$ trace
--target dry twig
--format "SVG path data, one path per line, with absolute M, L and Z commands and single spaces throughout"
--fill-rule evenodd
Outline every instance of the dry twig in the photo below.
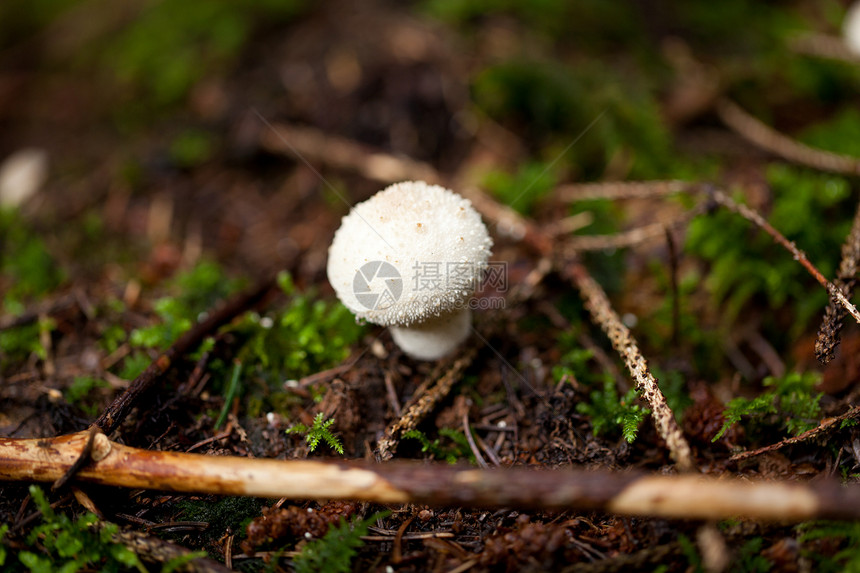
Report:
M 732 101 L 725 99 L 720 99 L 716 105 L 716 110 L 722 121 L 741 136 L 763 149 L 769 152 L 795 163 L 816 169 L 839 174 L 856 175 L 860 174 L 860 159 L 820 150 L 802 144 L 774 130 L 749 114 Z
M 575 470 L 538 471 L 528 468 L 482 470 L 438 464 L 392 462 L 385 464 L 276 460 L 141 450 L 112 442 L 99 432 L 94 443 L 93 463 L 78 471 L 73 481 L 132 488 L 291 499 L 346 499 L 382 503 L 407 503 L 448 506 L 537 509 L 570 509 L 604 511 L 620 514 L 690 519 L 720 519 L 737 516 L 763 520 L 800 521 L 811 519 L 860 519 L 860 485 L 843 486 L 837 481 L 823 480 L 812 483 L 782 482 L 710 477 L 697 474 L 661 475 Z M 87 431 L 46 440 L 0 438 L 0 480 L 29 481 L 52 481 L 69 471 L 88 439 Z
M 416 401 L 407 408 L 405 413 L 393 424 L 387 429 L 384 437 L 378 442 L 377 451 L 377 458 L 381 461 L 386 461 L 392 458 L 403 433 L 415 429 L 418 425 L 433 409 L 437 404 L 447 396 L 466 368 L 470 365 L 477 353 L 478 346 L 472 343 L 450 366 L 432 387 L 418 397 Z M 431 377 L 435 377 L 439 375 L 435 370 Z
M 618 200 L 631 199 L 644 199 L 665 196 L 689 191 L 698 187 L 697 183 L 675 180 L 656 180 L 652 181 L 621 181 L 592 183 L 570 184 L 560 185 L 556 190 L 555 195 L 560 201 L 573 202 L 596 199 Z
M 659 238 L 665 238 L 667 230 L 680 227 L 706 210 L 706 205 L 702 204 L 669 221 L 650 224 L 611 235 L 585 235 L 568 237 L 563 244 L 564 251 L 573 255 L 579 251 L 602 250 L 626 248 L 640 244 Z

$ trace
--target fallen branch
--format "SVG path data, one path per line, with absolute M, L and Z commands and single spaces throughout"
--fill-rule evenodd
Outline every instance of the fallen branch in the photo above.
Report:
M 98 427 L 104 432 L 108 434 L 115 430 L 128 414 L 142 395 L 152 388 L 159 378 L 165 374 L 173 365 L 175 360 L 200 344 L 204 338 L 210 335 L 218 328 L 250 308 L 264 297 L 275 284 L 274 277 L 261 282 L 254 288 L 230 301 L 211 313 L 185 333 L 167 350 L 151 363 L 149 367 L 134 380 L 127 389 L 110 404 L 94 423 Z
M 312 500 L 321 499 L 344 499 L 383 503 L 500 508 L 595 510 L 619 514 L 686 519 L 719 519 L 741 517 L 763 520 L 798 521 L 813 519 L 860 519 L 860 486 L 824 480 L 813 483 L 777 482 L 708 477 L 696 474 L 680 475 L 651 475 L 602 471 L 538 470 L 523 468 L 484 470 L 439 464 L 393 462 L 377 464 L 319 461 L 287 461 L 142 450 L 117 444 L 99 432 L 95 440 L 91 463 L 77 473 L 72 481 L 123 487 L 212 494 Z M 53 481 L 64 475 L 79 457 L 88 437 L 88 431 L 49 439 L 0 439 L 0 480 L 25 481 Z
M 860 175 L 860 159 L 813 148 L 800 143 L 774 130 L 749 114 L 732 101 L 725 99 L 720 99 L 716 105 L 716 111 L 722 121 L 729 127 L 744 138 L 761 148 L 769 152 L 795 163 L 828 172 L 850 175 Z

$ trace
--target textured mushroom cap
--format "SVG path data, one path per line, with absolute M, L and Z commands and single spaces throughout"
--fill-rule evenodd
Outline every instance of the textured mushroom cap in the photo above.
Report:
M 451 311 L 464 308 L 485 268 L 492 244 L 488 231 L 469 201 L 447 189 L 420 181 L 395 183 L 355 207 L 343 219 L 330 247 L 327 268 L 328 278 L 341 302 L 362 319 L 385 326 L 408 326 Z
M 390 330 L 393 340 L 407 355 L 420 360 L 436 360 L 449 354 L 459 346 L 469 335 L 471 331 L 471 309 L 467 308 L 431 318 L 424 322 L 407 327 L 391 326 Z
M 860 2 L 855 2 L 850 7 L 845 17 L 843 24 L 843 35 L 845 43 L 851 52 L 860 57 Z

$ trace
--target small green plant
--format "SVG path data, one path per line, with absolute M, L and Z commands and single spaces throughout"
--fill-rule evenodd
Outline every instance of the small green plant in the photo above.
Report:
M 722 437 L 729 428 L 746 417 L 760 424 L 772 424 L 794 435 L 800 434 L 816 426 L 821 416 L 820 400 L 822 393 L 814 393 L 814 386 L 820 381 L 820 374 L 812 372 L 803 373 L 791 372 L 781 378 L 769 377 L 763 381 L 764 386 L 771 389 L 752 399 L 740 397 L 730 400 L 724 412 L 725 421 L 720 430 L 713 439 L 715 441 Z
M 0 368 L 18 361 L 22 361 L 32 354 L 43 360 L 47 359 L 48 351 L 43 342 L 43 337 L 50 334 L 56 326 L 55 321 L 49 317 L 37 319 L 34 323 L 0 332 Z
M 421 445 L 421 451 L 425 453 L 429 453 L 434 459 L 443 460 L 450 464 L 454 464 L 463 459 L 467 459 L 474 464 L 475 458 L 472 452 L 465 434 L 461 431 L 449 428 L 441 428 L 439 431 L 440 438 L 445 438 L 451 443 L 447 445 L 441 443 L 441 439 L 430 440 L 425 433 L 415 429 L 404 432 L 403 439 L 413 439 L 419 441 Z
M 25 221 L 16 210 L 0 209 L 0 243 L 3 249 L 3 255 L 0 259 L 0 287 L 4 292 L 2 301 L 5 312 L 16 313 L 22 311 L 26 300 L 39 297 L 51 292 L 61 284 L 66 275 L 50 253 L 43 238 L 27 225 Z
M 17 555 L 19 561 L 25 568 L 33 573 L 56 571 L 71 573 L 82 569 L 115 572 L 135 568 L 143 573 L 147 571 L 136 554 L 125 546 L 112 540 L 112 536 L 118 532 L 118 526 L 110 523 L 95 527 L 98 520 L 94 514 L 86 513 L 74 521 L 64 514 L 57 514 L 51 507 L 42 490 L 36 486 L 30 486 L 29 490 L 32 500 L 42 515 L 42 522 L 31 531 L 26 538 L 26 543 L 31 549 L 19 551 Z M 0 566 L 8 557 L 0 545 Z M 6 567 L 12 568 L 11 563 L 5 563 Z
M 340 363 L 348 357 L 351 345 L 358 341 L 365 328 L 358 324 L 350 311 L 338 302 L 329 302 L 316 299 L 312 293 L 298 293 L 288 273 L 282 273 L 279 277 L 279 285 L 290 301 L 280 314 L 275 316 L 261 316 L 251 312 L 233 328 L 238 335 L 245 337 L 245 341 L 238 353 L 238 359 L 249 366 L 249 373 L 257 376 L 268 384 L 280 384 L 286 379 L 297 379 Z
M 92 392 L 100 388 L 107 388 L 111 386 L 104 380 L 88 376 L 79 376 L 74 378 L 73 383 L 65 390 L 65 397 L 68 402 L 79 407 L 83 412 L 89 416 L 95 416 L 98 412 L 98 404 L 92 400 Z
M 796 528 L 799 534 L 798 539 L 801 545 L 801 554 L 811 560 L 815 565 L 815 570 L 825 573 L 848 572 L 860 572 L 860 523 L 854 522 L 841 522 L 817 521 L 800 524 Z M 825 540 L 838 542 L 838 550 L 832 555 L 825 555 L 816 551 L 816 542 Z
M 333 573 L 348 573 L 352 570 L 351 563 L 358 550 L 364 543 L 361 537 L 367 534 L 369 526 L 387 515 L 389 512 L 380 512 L 366 519 L 354 518 L 350 524 L 342 518 L 337 526 L 332 525 L 324 537 L 307 543 L 293 560 L 293 566 L 297 573 L 313 573 L 321 571 Z
M 9 524 L 4 524 L 0 526 L 0 566 L 4 566 L 7 556 L 7 552 L 5 547 L 2 543 L 3 539 L 6 535 L 9 529 Z
M 333 434 L 329 428 L 333 425 L 335 419 L 325 420 L 323 413 L 319 412 L 315 417 L 312 426 L 309 427 L 304 424 L 297 424 L 285 430 L 287 434 L 304 434 L 311 452 L 315 451 L 320 442 L 323 441 L 331 448 L 343 456 L 344 450 L 339 439 Z
M 161 298 L 154 303 L 154 310 L 161 320 L 159 324 L 131 331 L 130 344 L 135 347 L 164 349 L 190 328 L 203 312 L 210 310 L 214 305 L 239 289 L 244 281 L 229 279 L 220 266 L 210 261 L 202 261 L 189 271 L 181 273 L 169 283 L 169 289 L 175 291 L 177 295 Z
M 761 554 L 764 542 L 763 537 L 754 537 L 743 544 L 737 551 L 733 564 L 733 570 L 740 571 L 746 573 L 766 573 L 773 568 L 773 563 Z
M 625 440 L 629 443 L 633 442 L 637 435 L 639 427 L 646 416 L 650 413 L 649 409 L 642 407 L 638 402 L 639 394 L 635 388 L 630 389 L 624 396 L 619 397 L 614 380 L 611 375 L 605 373 L 602 389 L 591 391 L 590 396 L 590 402 L 580 402 L 576 408 L 578 412 L 590 417 L 594 434 L 598 435 L 612 431 L 619 427 Z

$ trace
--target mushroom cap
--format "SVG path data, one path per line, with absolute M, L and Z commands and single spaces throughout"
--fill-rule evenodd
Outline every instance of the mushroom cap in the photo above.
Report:
M 408 326 L 465 307 L 486 267 L 492 243 L 485 225 L 468 200 L 445 188 L 420 181 L 408 181 L 394 184 L 354 207 L 343 219 L 330 247 L 327 268 L 328 278 L 341 302 L 362 319 L 384 326 Z
M 851 52 L 856 55 L 860 55 L 860 1 L 853 3 L 847 11 L 843 24 L 843 36 L 845 43 Z

